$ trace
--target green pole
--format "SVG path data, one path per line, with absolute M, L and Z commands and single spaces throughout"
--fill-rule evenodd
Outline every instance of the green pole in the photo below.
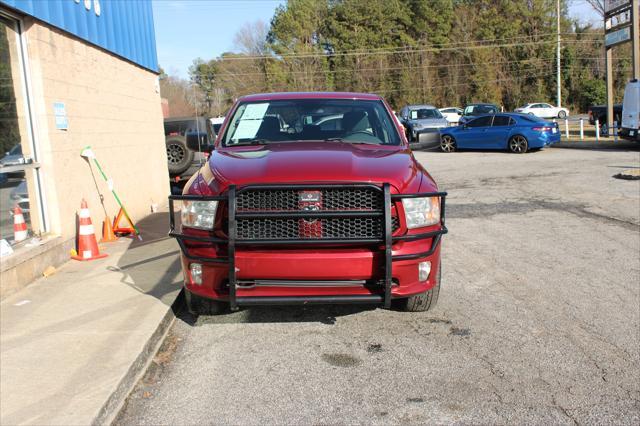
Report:
M 95 164 L 104 180 L 110 187 L 110 189 L 115 199 L 122 210 L 125 216 L 132 226 L 133 226 L 137 236 L 141 241 L 142 239 L 139 230 L 136 225 L 131 219 L 125 207 L 122 203 L 119 197 L 113 188 L 111 184 L 109 184 L 109 180 L 106 175 L 96 158 L 94 154 L 92 157 Z M 87 146 L 84 150 L 88 149 L 91 150 L 91 146 Z

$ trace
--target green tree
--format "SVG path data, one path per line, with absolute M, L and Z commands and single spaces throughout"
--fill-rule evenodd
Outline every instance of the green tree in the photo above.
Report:
M 199 112 L 202 115 L 210 115 L 216 87 L 215 85 L 217 72 L 216 67 L 216 61 L 205 61 L 200 58 L 196 58 L 193 62 L 189 69 L 189 73 L 192 83 L 196 85 L 199 90 L 197 94 L 201 96 L 196 97 L 196 102 L 202 105 Z

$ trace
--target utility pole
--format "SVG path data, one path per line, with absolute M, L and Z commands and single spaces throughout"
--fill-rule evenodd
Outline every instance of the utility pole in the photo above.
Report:
M 561 58 L 560 59 L 561 51 L 560 14 L 560 0 L 557 0 L 557 65 L 557 107 L 561 107 Z
M 613 59 L 613 49 L 610 47 L 605 47 L 605 54 L 606 76 L 606 87 L 607 109 L 606 121 L 607 125 L 607 129 L 611 130 L 613 129 L 614 115 L 613 107 L 614 103 L 613 96 L 613 69 L 612 65 Z
M 640 0 L 632 0 L 632 9 L 631 13 L 632 23 L 631 27 L 632 35 L 632 51 L 633 73 L 633 79 L 640 79 L 640 10 Z

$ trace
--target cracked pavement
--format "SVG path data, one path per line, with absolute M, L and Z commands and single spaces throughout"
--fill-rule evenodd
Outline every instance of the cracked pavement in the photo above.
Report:
M 447 206 L 449 234 L 443 239 L 443 280 L 438 306 L 427 313 L 404 313 L 363 306 L 253 308 L 222 316 L 193 318 L 186 313 L 178 318 L 153 366 L 130 397 L 116 424 L 396 424 L 401 423 L 524 424 L 640 424 L 640 182 L 612 178 L 619 170 L 640 167 L 639 146 L 621 143 L 618 149 L 549 149 L 524 155 L 483 152 L 453 153 L 419 152 L 415 154 L 449 195 Z

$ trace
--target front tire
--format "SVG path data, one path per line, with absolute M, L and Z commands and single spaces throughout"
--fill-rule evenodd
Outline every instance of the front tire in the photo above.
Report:
M 436 305 L 438 300 L 441 280 L 441 266 L 439 265 L 436 285 L 426 292 L 415 295 L 400 301 L 399 306 L 401 310 L 409 312 L 422 312 L 432 310 Z
M 226 305 L 221 302 L 201 297 L 192 293 L 185 288 L 184 290 L 185 294 L 185 303 L 188 310 L 191 314 L 196 316 L 203 315 L 217 315 L 223 313 L 226 309 Z
M 526 153 L 528 150 L 528 141 L 524 136 L 520 135 L 514 135 L 509 141 L 509 151 L 513 153 L 522 154 Z
M 448 135 L 443 135 L 441 138 L 440 147 L 442 151 L 447 153 L 454 152 L 457 150 L 457 146 L 455 141 L 454 138 Z

